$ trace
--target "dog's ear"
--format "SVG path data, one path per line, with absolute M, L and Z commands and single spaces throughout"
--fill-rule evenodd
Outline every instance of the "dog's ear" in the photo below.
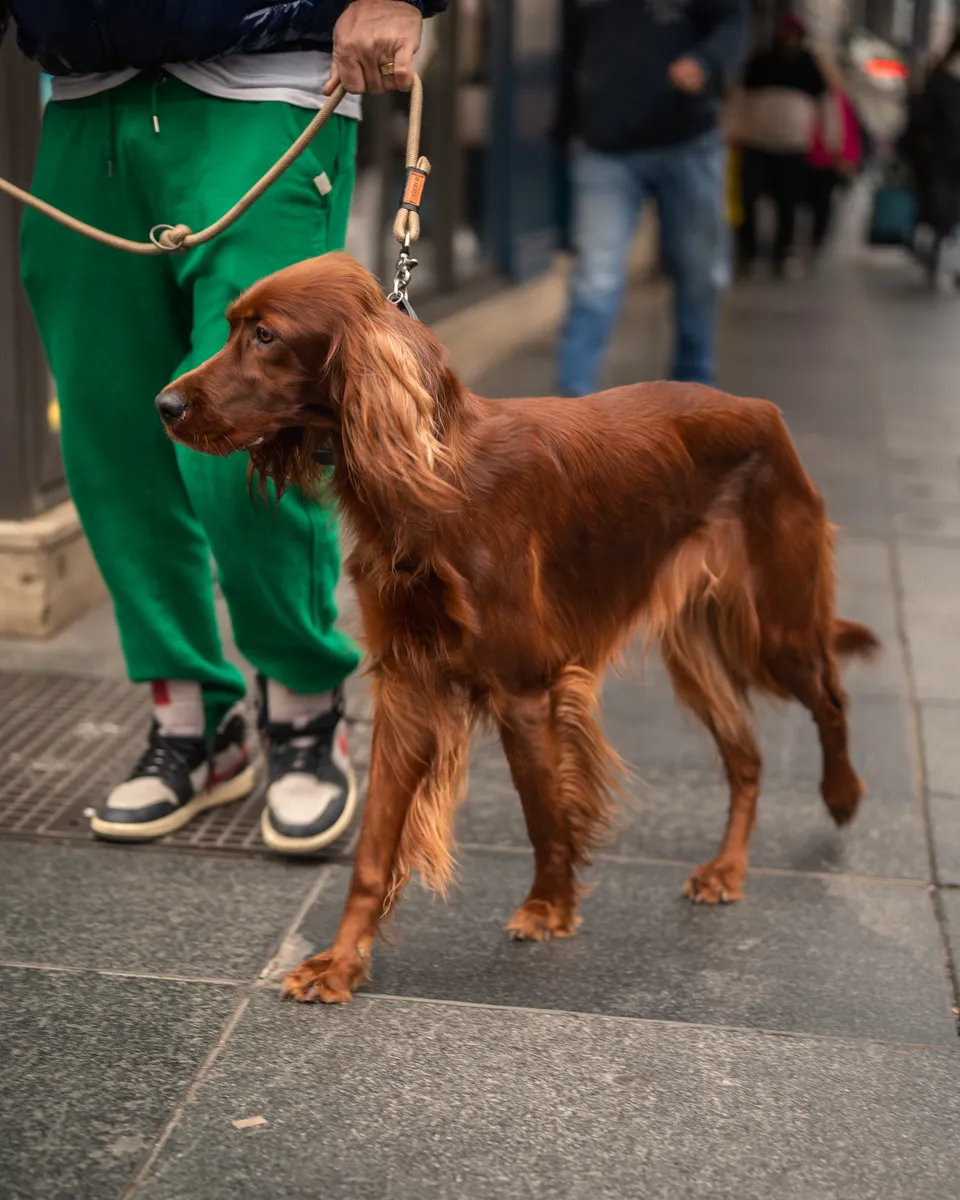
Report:
M 373 275 L 345 256 L 332 254 L 298 264 L 262 282 L 253 299 L 279 315 L 291 331 L 297 361 L 307 380 L 302 426 L 282 432 L 251 451 L 252 474 L 275 481 L 280 490 L 289 482 L 314 486 L 320 476 L 311 456 L 332 437 L 342 445 L 343 465 L 355 492 L 376 508 L 396 509 L 398 503 L 424 510 L 450 507 L 459 497 L 454 459 L 447 434 L 455 429 L 454 410 L 464 390 L 447 366 L 443 348 L 430 332 L 388 302 Z
M 448 507 L 458 496 L 449 446 L 445 439 L 450 397 L 460 390 L 446 364 L 444 349 L 427 329 L 384 302 L 381 295 L 374 311 L 344 325 L 340 341 L 333 349 L 329 364 L 332 387 L 340 390 L 340 416 L 346 465 L 355 484 L 366 492 L 369 499 L 386 502 L 403 494 L 423 507 Z

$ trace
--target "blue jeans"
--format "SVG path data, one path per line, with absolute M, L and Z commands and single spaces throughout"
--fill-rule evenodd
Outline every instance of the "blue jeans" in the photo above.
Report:
M 622 303 L 631 242 L 644 200 L 652 198 L 658 207 L 663 265 L 673 282 L 676 337 L 671 378 L 712 384 L 714 377 L 714 336 L 718 299 L 729 278 L 729 249 L 724 213 L 724 151 L 718 132 L 712 131 L 694 140 L 674 146 L 621 154 L 600 153 L 580 146 L 573 160 L 574 227 L 577 256 L 572 274 L 569 305 L 559 347 L 559 386 L 564 395 L 579 396 L 595 391 L 600 363 Z

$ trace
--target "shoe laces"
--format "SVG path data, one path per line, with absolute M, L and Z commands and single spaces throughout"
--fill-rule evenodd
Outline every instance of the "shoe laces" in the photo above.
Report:
M 318 774 L 320 766 L 329 758 L 329 746 L 320 739 L 315 737 L 310 739 L 299 738 L 273 749 L 271 755 L 271 764 L 276 775 L 284 775 L 292 773 Z
M 164 734 L 155 721 L 151 728 L 147 747 L 136 763 L 131 773 L 131 778 L 146 776 L 162 777 L 182 773 L 189 775 L 202 759 L 204 755 L 198 753 L 198 746 L 202 744 L 202 739 L 191 737 L 180 737 Z
M 322 715 L 300 728 L 287 724 L 267 724 L 265 731 L 270 749 L 270 774 L 274 779 L 290 773 L 320 774 L 321 768 L 332 760 L 333 740 L 341 714 L 336 706 L 331 712 Z

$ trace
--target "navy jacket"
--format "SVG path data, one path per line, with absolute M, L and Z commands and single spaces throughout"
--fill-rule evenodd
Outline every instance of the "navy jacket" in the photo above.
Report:
M 618 153 L 673 145 L 692 140 L 717 125 L 720 97 L 741 63 L 747 45 L 748 17 L 746 0 L 565 0 L 564 75 L 557 132 L 562 141 L 577 136 L 596 151 Z M 688 56 L 698 59 L 709 80 L 705 92 L 693 97 L 672 87 L 667 72 L 672 61 Z
M 288 49 L 331 49 L 333 26 L 350 0 L 0 0 L 0 39 L 11 15 L 16 23 L 20 48 L 52 75 L 111 71 L 129 67 L 154 70 L 166 62 L 196 61 L 229 54 Z M 449 0 L 396 0 L 412 4 L 429 16 L 445 9 Z

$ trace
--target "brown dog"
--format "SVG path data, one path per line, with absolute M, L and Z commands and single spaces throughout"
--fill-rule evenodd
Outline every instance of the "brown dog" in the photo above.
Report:
M 577 872 L 611 826 L 619 763 L 596 721 L 598 683 L 605 668 L 636 631 L 659 643 L 679 700 L 705 723 L 717 743 L 730 784 L 730 819 L 717 857 L 694 870 L 684 890 L 692 900 L 713 903 L 741 897 L 762 762 L 749 717 L 749 690 L 798 699 L 814 716 L 823 752 L 822 798 L 839 825 L 854 817 L 863 788 L 848 759 L 845 701 L 838 674 L 837 655 L 870 653 L 879 645 L 869 629 L 835 617 L 832 537 L 821 497 L 806 475 L 776 407 L 689 384 L 639 384 L 580 399 L 486 400 L 469 393 L 446 365 L 443 349 L 429 331 L 393 309 L 367 271 L 344 256 L 330 255 L 290 267 L 256 284 L 231 307 L 229 341 L 220 353 L 161 392 L 156 403 L 174 438 L 210 454 L 246 450 L 260 477 L 309 489 L 321 479 L 312 452 L 329 445 L 333 453 L 332 489 L 356 543 L 348 564 L 359 598 L 375 700 L 371 778 L 349 896 L 334 945 L 287 975 L 284 993 L 301 1000 L 342 1001 L 367 979 L 374 936 L 412 870 L 441 891 L 451 872 L 452 816 L 464 786 L 469 735 L 478 718 L 490 718 L 497 727 L 522 803 L 536 863 L 531 891 L 506 928 L 519 939 L 571 936 L 577 924 Z

